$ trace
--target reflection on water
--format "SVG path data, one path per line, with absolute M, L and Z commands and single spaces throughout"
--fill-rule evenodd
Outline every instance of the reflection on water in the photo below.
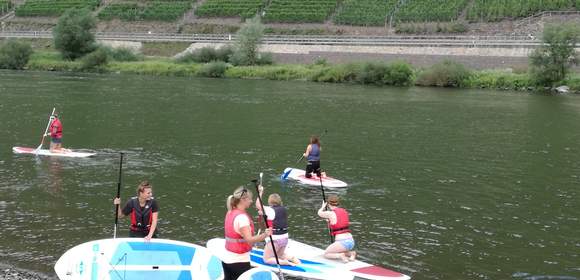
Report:
M 114 218 L 112 199 L 116 195 L 119 151 L 126 154 L 121 195 L 124 199 L 135 195 L 136 184 L 146 179 L 152 183 L 160 208 L 160 236 L 200 244 L 223 233 L 226 196 L 238 185 L 254 186 L 249 182 L 263 172 L 267 193 L 279 192 L 290 213 L 291 237 L 322 248 L 328 244 L 326 223 L 315 215 L 323 200 L 320 188 L 279 181 L 280 172 L 287 166 L 302 168 L 303 163 L 295 164 L 309 135 L 328 130 L 321 142 L 324 148 L 322 165 L 329 175 L 350 183 L 349 189 L 325 190 L 325 194 L 339 194 L 343 205 L 349 210 L 361 260 L 390 267 L 420 279 L 579 279 L 580 275 L 580 225 L 577 212 L 580 139 L 580 99 L 576 96 L 548 96 L 521 94 L 427 89 L 401 89 L 301 83 L 122 76 L 75 76 L 8 72 L 1 76 L 2 112 L 10 117 L 4 123 L 6 133 L 0 139 L 0 214 L 4 224 L 0 236 L 1 261 L 51 274 L 54 261 L 69 247 L 91 240 L 112 237 Z M 39 157 L 11 154 L 12 145 L 33 146 L 44 127 L 46 108 L 55 106 L 66 115 L 66 146 L 98 153 L 95 157 L 83 159 Z M 119 223 L 118 237 L 128 235 L 128 218 Z

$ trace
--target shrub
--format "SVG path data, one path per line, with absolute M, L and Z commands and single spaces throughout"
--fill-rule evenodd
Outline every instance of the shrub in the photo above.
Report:
M 408 86 L 412 85 L 414 76 L 414 72 L 412 68 L 408 63 L 404 62 L 395 62 L 389 65 L 389 71 L 384 75 L 383 79 L 385 82 L 385 84 L 396 86 Z
M 258 53 L 258 56 L 256 62 L 257 65 L 269 65 L 273 64 L 273 57 L 272 53 L 268 53 L 267 52 L 263 53 Z
M 54 43 L 56 49 L 61 52 L 63 58 L 74 60 L 96 49 L 94 35 L 91 31 L 96 25 L 96 21 L 88 9 L 76 9 L 74 8 L 67 11 L 64 15 L 60 17 L 56 26 L 53 31 Z
M 227 62 L 228 62 L 230 58 L 234 52 L 234 48 L 230 45 L 224 45 L 215 50 L 216 60 Z
M 205 77 L 218 78 L 224 77 L 226 71 L 228 67 L 226 63 L 221 61 L 215 61 L 217 62 L 212 62 L 204 65 L 198 70 L 197 75 Z
M 30 44 L 22 42 L 15 40 L 9 40 L 1 45 L 0 46 L 0 68 L 20 70 L 24 68 L 29 61 L 30 57 L 33 52 Z
M 83 70 L 87 70 L 98 69 L 98 68 L 107 64 L 109 60 L 109 58 L 106 50 L 102 48 L 98 48 L 98 49 L 82 58 L 82 66 L 81 66 Z
M 446 60 L 442 62 L 435 64 L 429 68 L 420 73 L 417 79 L 416 84 L 420 86 L 454 87 L 462 87 L 466 86 L 469 79 L 471 75 L 471 72 L 461 64 L 452 61 Z
M 230 57 L 232 58 L 231 62 L 235 65 L 256 65 L 258 58 L 258 48 L 261 41 L 263 37 L 264 29 L 264 25 L 260 21 L 260 17 L 254 17 L 254 18 L 246 20 L 245 24 L 241 27 L 237 34 L 236 48 L 234 54 Z
M 135 53 L 130 49 L 126 48 L 119 48 L 103 47 L 99 47 L 104 50 L 111 59 L 117 61 L 138 61 L 143 60 L 142 56 Z

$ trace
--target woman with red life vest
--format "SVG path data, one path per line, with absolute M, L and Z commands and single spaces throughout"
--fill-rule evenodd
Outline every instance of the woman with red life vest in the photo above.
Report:
M 233 194 L 227 198 L 227 205 L 228 211 L 226 214 L 224 223 L 225 239 L 225 252 L 222 257 L 222 264 L 224 272 L 224 280 L 235 280 L 246 271 L 251 269 L 250 260 L 250 253 L 253 243 L 262 241 L 272 233 L 271 229 L 267 229 L 265 232 L 258 235 L 254 235 L 254 225 L 251 217 L 246 211 L 252 204 L 252 192 L 242 186 L 236 189 Z
M 67 150 L 62 148 L 62 137 L 63 131 L 62 124 L 59 119 L 57 114 L 56 111 L 50 118 L 50 122 L 49 131 L 45 136 L 51 136 L 50 152 L 55 153 L 63 153 L 69 151 Z
M 280 265 L 288 265 L 295 266 L 300 263 L 298 258 L 288 255 L 285 251 L 288 241 L 289 236 L 288 233 L 288 218 L 287 209 L 282 204 L 282 200 L 279 194 L 274 193 L 269 195 L 268 200 L 269 207 L 264 205 L 264 210 L 267 217 L 268 228 L 272 228 L 272 234 L 271 238 L 273 239 L 278 259 Z M 264 252 L 263 259 L 265 263 L 276 265 L 277 264 L 275 255 L 272 249 L 272 242 L 266 239 L 266 244 L 264 248 Z M 260 215 L 262 215 L 259 200 L 256 200 L 256 207 Z M 259 190 L 259 196 L 262 197 L 264 191 L 264 187 L 260 185 L 258 188 Z
M 328 220 L 331 234 L 334 236 L 334 242 L 326 248 L 324 256 L 330 259 L 341 259 L 343 262 L 354 261 L 356 257 L 356 253 L 353 249 L 355 245 L 355 242 L 350 232 L 349 225 L 349 214 L 344 208 L 338 207 L 339 203 L 339 198 L 335 195 L 330 195 L 327 200 L 329 208 L 327 211 L 327 203 L 323 202 L 322 206 L 318 211 L 318 215 L 323 218 Z
M 118 211 L 119 215 L 119 218 L 126 216 L 130 216 L 131 218 L 129 237 L 144 237 L 147 241 L 157 237 L 158 205 L 156 201 L 152 196 L 152 185 L 150 185 L 148 181 L 143 181 L 137 188 L 137 197 L 134 197 L 128 201 L 122 210 Z M 120 198 L 114 198 L 114 204 L 120 207 L 121 202 Z

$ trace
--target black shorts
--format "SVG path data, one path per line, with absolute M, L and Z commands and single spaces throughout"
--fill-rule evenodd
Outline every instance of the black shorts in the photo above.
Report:
M 320 172 L 320 161 L 309 161 L 306 167 L 305 177 L 309 178 L 311 177 L 311 173 L 313 173 L 313 172 L 317 174 Z
M 232 263 L 229 264 L 222 262 L 222 266 L 224 271 L 224 276 L 223 280 L 233 280 L 237 279 L 240 275 L 249 270 L 252 268 L 250 262 Z

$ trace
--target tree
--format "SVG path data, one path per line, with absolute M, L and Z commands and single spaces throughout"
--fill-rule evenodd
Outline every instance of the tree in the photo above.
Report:
M 74 60 L 87 54 L 92 52 L 96 48 L 94 35 L 92 31 L 96 26 L 96 21 L 88 9 L 79 9 L 73 8 L 68 10 L 60 17 L 56 26 L 53 31 L 53 35 L 55 48 L 61 52 L 63 58 Z
M 29 43 L 22 42 L 12 39 L 0 45 L 0 68 L 9 69 L 20 70 L 24 68 L 28 62 L 30 57 L 33 52 L 31 47 Z
M 264 34 L 264 25 L 260 22 L 260 18 L 258 16 L 247 20 L 237 33 L 237 40 L 235 46 L 235 50 L 232 56 L 231 62 L 236 65 L 253 65 L 258 63 L 260 58 L 258 51 L 258 49 Z
M 531 71 L 531 75 L 533 79 L 538 85 L 545 86 L 552 86 L 565 79 L 571 66 L 578 64 L 579 59 L 578 54 L 575 49 L 580 37 L 580 30 L 577 25 L 569 24 L 551 25 L 545 28 L 542 37 L 543 45 L 537 49 L 530 55 Z

